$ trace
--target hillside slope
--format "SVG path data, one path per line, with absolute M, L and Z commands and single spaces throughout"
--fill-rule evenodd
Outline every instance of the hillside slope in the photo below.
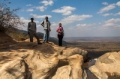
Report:
M 7 48 L 12 45 L 16 43 L 13 39 L 14 38 L 12 38 L 8 35 L 6 33 L 0 32 L 0 49 Z

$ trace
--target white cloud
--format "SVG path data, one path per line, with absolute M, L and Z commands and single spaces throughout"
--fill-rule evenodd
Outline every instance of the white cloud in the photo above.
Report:
M 37 6 L 36 9 L 40 10 L 42 12 L 48 7 L 42 6 Z
M 104 13 L 106 14 L 101 14 L 106 17 L 106 16 L 115 15 L 112 13 Z
M 120 28 L 120 19 L 118 18 L 116 19 L 112 18 L 114 19 L 110 19 L 104 22 L 98 23 L 92 23 L 88 24 L 84 23 L 82 24 L 78 24 L 75 26 L 71 26 L 67 28 L 63 29 L 65 30 L 65 35 L 68 37 L 97 37 L 95 36 L 99 37 L 103 37 L 104 35 L 104 37 L 113 36 L 120 36 L 119 33 L 120 35 L 120 30 L 119 32 Z
M 120 12 L 119 12 L 115 14 L 115 16 L 120 15 Z
M 29 12 L 33 12 L 34 10 L 30 8 L 31 9 L 26 10 Z
M 103 13 L 113 9 L 116 7 L 115 4 L 111 4 L 101 9 L 98 13 Z
M 91 27 L 97 25 L 95 24 L 78 24 L 75 26 L 79 28 L 80 26 L 80 28 L 83 27 Z
M 94 28 L 95 26 L 95 24 L 77 24 L 76 26 L 72 26 L 67 28 L 65 28 L 65 35 L 69 37 L 73 36 L 74 37 L 82 37 L 95 36 L 95 35 L 98 36 L 95 34 L 99 34 L 98 33 L 94 33 L 98 31 L 96 29 L 98 28 Z
M 54 22 L 52 22 L 51 25 L 54 26 L 58 26 L 58 23 Z
M 61 20 L 60 22 L 64 24 L 69 24 L 74 22 L 77 21 L 86 20 L 84 19 L 91 18 L 93 16 L 91 15 L 72 15 L 70 16 L 69 16 Z
M 106 17 L 109 16 L 116 16 L 120 15 L 120 12 L 116 13 L 106 13 L 101 15 L 104 16 Z
M 120 27 L 120 23 L 119 25 L 120 21 L 120 18 L 115 18 L 117 19 L 111 18 L 113 19 L 110 19 L 106 21 L 105 20 L 105 25 L 103 26 L 109 26 L 116 27 Z
M 120 22 L 120 18 L 115 19 L 113 18 L 108 20 L 104 23 L 115 23 Z
M 50 15 L 40 15 L 34 14 L 30 14 L 32 17 L 42 19 L 46 17 L 47 16 L 49 17 L 47 18 L 49 18 L 53 17 Z
M 24 25 L 20 25 L 18 28 L 23 30 L 27 30 L 28 22 L 29 22 L 31 21 L 24 18 L 25 17 L 20 17 L 20 19 L 23 23 L 24 21 Z M 24 27 L 23 28 L 23 26 L 24 26 Z
M 120 6 L 120 1 L 115 4 L 118 6 Z
M 25 19 L 24 17 L 20 17 L 20 20 L 26 23 L 28 23 L 30 20 Z
M 37 6 L 36 9 L 41 10 L 39 11 L 44 12 L 47 8 L 48 6 L 52 6 L 54 2 L 52 1 L 54 0 L 42 0 L 40 3 L 44 4 L 41 6 Z
M 108 3 L 106 2 L 101 3 L 104 5 L 108 5 Z
M 31 4 L 27 4 L 26 6 L 33 6 Z
M 70 15 L 72 12 L 73 11 L 77 8 L 69 6 L 68 6 L 65 6 L 61 7 L 61 9 L 56 9 L 51 12 L 60 13 L 62 13 L 64 15 Z
M 51 5 L 49 6 L 53 5 L 54 2 L 51 0 L 44 0 L 40 2 L 44 4 L 44 6 L 46 6 Z

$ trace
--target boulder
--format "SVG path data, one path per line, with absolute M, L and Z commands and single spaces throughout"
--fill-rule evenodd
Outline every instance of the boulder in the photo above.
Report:
M 60 57 L 61 56 L 68 57 L 76 54 L 81 55 L 82 55 L 84 60 L 87 59 L 88 56 L 87 55 L 88 52 L 79 48 L 75 47 L 74 48 L 72 47 L 66 48 L 68 47 L 64 48 L 62 46 L 61 50 L 60 47 L 58 51 Z
M 75 55 L 68 57 L 67 60 L 69 64 L 58 68 L 56 73 L 53 77 L 52 79 L 83 79 L 83 71 L 82 67 L 83 61 L 83 57 L 79 55 Z
M 95 74 L 97 78 L 98 76 L 98 79 L 120 79 L 120 52 L 111 52 L 107 53 L 98 58 L 95 64 L 94 66 L 93 64 L 93 66 L 89 68 L 91 72 Z

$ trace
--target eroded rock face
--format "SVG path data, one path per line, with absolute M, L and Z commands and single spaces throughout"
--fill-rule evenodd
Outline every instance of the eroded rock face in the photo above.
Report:
M 87 51 L 80 50 L 82 49 L 74 48 L 58 47 L 58 46 L 51 43 L 48 44 L 38 45 L 30 43 L 22 43 L 24 44 L 18 43 L 20 44 L 17 44 L 13 47 L 9 49 L 11 51 L 2 51 L 0 54 L 0 79 L 83 79 L 83 71 L 82 67 L 83 63 L 83 57 L 85 56 L 86 52 Z
M 91 72 L 95 74 L 99 79 L 120 79 L 120 52 L 109 52 L 111 53 L 107 53 L 100 57 L 99 57 L 94 66 L 93 66 L 89 68 Z
M 9 62 L 3 64 L 0 68 L 0 79 L 25 79 L 27 74 L 26 71 L 27 68 L 26 68 L 24 60 L 20 59 L 15 59 L 17 60 L 9 60 Z M 1 64 L 3 63 L 1 62 L 0 62 Z
M 81 66 L 82 66 L 83 61 L 83 57 L 79 55 L 75 55 L 71 56 L 67 59 L 69 63 L 67 63 L 69 64 L 58 68 L 57 72 L 56 73 L 52 78 L 53 79 L 83 79 L 83 70 Z M 76 62 L 76 63 L 75 64 L 75 62 Z

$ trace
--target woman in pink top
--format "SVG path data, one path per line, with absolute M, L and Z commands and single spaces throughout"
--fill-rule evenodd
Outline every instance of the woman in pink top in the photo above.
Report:
M 64 31 L 61 23 L 59 23 L 59 25 L 56 31 L 58 32 L 58 40 L 59 46 L 62 46 L 62 40 L 64 35 Z

